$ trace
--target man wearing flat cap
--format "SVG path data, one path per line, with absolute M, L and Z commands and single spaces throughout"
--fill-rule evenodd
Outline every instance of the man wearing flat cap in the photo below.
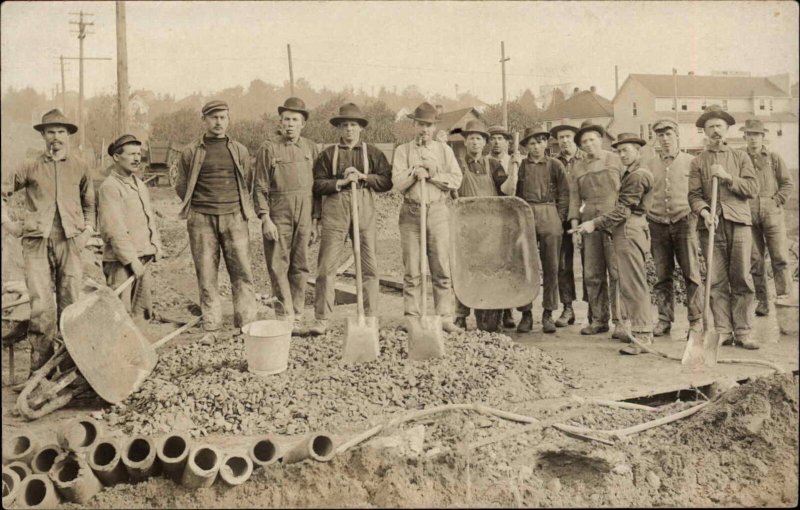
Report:
M 563 235 L 562 240 L 558 272 L 558 283 L 559 295 L 563 308 L 561 315 L 555 322 L 556 327 L 563 327 L 574 324 L 575 316 L 572 303 L 577 299 L 574 275 L 574 246 L 571 236 Z M 574 135 L 579 129 L 571 125 L 561 124 L 550 129 L 550 135 L 558 142 L 559 152 L 556 158 L 563 164 L 569 184 L 575 165 L 585 157 L 585 153 L 578 148 L 574 140 Z M 570 224 L 568 220 L 562 225 L 565 231 L 570 229 Z M 588 300 L 584 280 L 583 285 L 583 292 L 584 300 Z
M 793 283 L 789 272 L 784 206 L 790 197 L 793 187 L 792 179 L 781 156 L 775 152 L 767 149 L 764 140 L 768 131 L 759 119 L 748 119 L 740 129 L 744 134 L 747 153 L 753 165 L 759 185 L 758 195 L 750 201 L 752 220 L 753 246 L 751 261 L 751 270 L 758 302 L 755 312 L 757 316 L 766 316 L 769 312 L 769 303 L 765 269 L 765 255 L 768 250 L 772 268 L 776 293 L 779 298 L 787 297 Z
M 599 228 L 611 231 L 618 272 L 619 312 L 629 324 L 634 337 L 642 344 L 647 345 L 652 343 L 652 309 L 649 286 L 647 279 L 646 255 L 650 250 L 650 241 L 646 216 L 654 180 L 650 171 L 640 165 L 640 149 L 647 143 L 636 135 L 631 133 L 622 133 L 612 145 L 617 151 L 622 162 L 625 166 L 615 207 L 610 211 L 579 225 L 575 230 L 582 235 L 590 234 Z M 636 344 L 631 343 L 619 350 L 621 354 L 637 355 L 644 351 Z
M 451 190 L 460 189 L 463 176 L 453 151 L 447 144 L 433 140 L 438 119 L 435 107 L 424 101 L 408 117 L 414 121 L 415 139 L 398 146 L 393 154 L 392 175 L 393 187 L 404 195 L 404 201 L 400 211 L 399 223 L 404 267 L 404 315 L 421 317 L 421 284 L 420 257 L 427 256 L 432 282 L 436 315 L 442 316 L 443 329 L 447 332 L 456 332 L 462 330 L 453 323 L 454 303 L 449 259 L 450 249 L 450 238 L 448 202 Z M 428 238 L 428 254 L 420 254 L 420 205 L 423 200 L 427 205 L 427 232 L 421 233 Z M 426 180 L 424 196 L 420 180 Z
M 734 118 L 717 105 L 710 105 L 698 119 L 695 126 L 704 130 L 707 141 L 706 148 L 691 162 L 690 169 L 688 198 L 691 209 L 700 216 L 698 229 L 701 235 L 701 246 L 708 258 L 708 228 L 715 223 L 713 267 L 707 268 L 707 278 L 711 278 L 711 309 L 716 330 L 723 345 L 730 345 L 736 342 L 748 349 L 759 349 L 758 341 L 751 337 L 750 308 L 755 294 L 750 269 L 752 250 L 752 221 L 749 200 L 758 196 L 758 181 L 751 160 L 744 151 L 731 149 L 724 141 L 729 127 L 735 124 Z M 714 176 L 718 182 L 718 202 L 716 211 L 711 211 L 710 206 Z
M 53 340 L 58 334 L 58 325 L 62 311 L 79 297 L 82 288 L 83 268 L 80 254 L 95 229 L 95 194 L 88 164 L 69 152 L 69 137 L 79 129 L 56 108 L 44 114 L 41 122 L 33 127 L 42 135 L 46 149 L 34 159 L 25 162 L 12 173 L 13 190 L 3 197 L 2 226 L 10 234 L 21 238 L 25 277 L 31 305 L 28 338 L 32 346 L 30 369 L 31 373 L 45 364 L 54 352 Z M 23 189 L 26 196 L 21 221 L 12 221 L 7 212 L 6 201 L 10 194 Z M 52 295 L 55 288 L 56 300 Z
M 540 123 L 526 129 L 520 145 L 526 147 L 529 152 L 524 160 L 518 152 L 512 157 L 508 179 L 501 188 L 505 194 L 519 197 L 527 202 L 533 210 L 536 234 L 543 278 L 542 313 L 542 332 L 553 333 L 557 330 L 551 313 L 558 308 L 558 270 L 563 224 L 566 220 L 569 206 L 569 188 L 564 167 L 557 159 L 548 157 L 545 154 L 550 134 Z M 522 317 L 517 328 L 517 332 L 529 332 L 532 328 L 532 303 L 519 308 L 522 313 Z
M 276 299 L 275 312 L 278 319 L 293 323 L 295 335 L 309 332 L 302 324 L 308 275 L 308 247 L 317 237 L 317 224 L 320 216 L 319 203 L 313 196 L 313 165 L 319 153 L 316 143 L 300 135 L 310 114 L 301 98 L 290 97 L 278 109 L 281 130 L 278 140 L 268 140 L 260 147 L 256 156 L 256 179 L 255 190 L 256 212 L 261 219 L 266 263 L 269 273 L 273 295 Z
M 459 197 L 490 197 L 502 195 L 500 187 L 505 181 L 507 177 L 502 165 L 499 161 L 482 154 L 490 135 L 484 124 L 479 119 L 469 120 L 460 133 L 465 138 L 466 155 L 459 161 L 463 177 L 458 193 Z M 495 331 L 499 325 L 491 319 L 496 315 L 489 311 L 475 310 L 476 321 L 479 329 Z M 466 330 L 466 320 L 470 313 L 470 309 L 456 298 L 456 312 L 455 325 Z
M 679 126 L 673 119 L 665 118 L 656 121 L 652 127 L 660 147 L 659 152 L 642 164 L 652 172 L 654 180 L 653 191 L 647 216 L 652 242 L 652 253 L 656 274 L 656 282 L 653 289 L 658 310 L 658 321 L 653 330 L 653 337 L 669 335 L 674 317 L 673 273 L 676 259 L 683 276 L 690 328 L 701 328 L 704 286 L 701 278 L 699 256 L 699 241 L 697 231 L 697 216 L 693 214 L 688 201 L 689 173 L 693 157 L 679 149 Z
M 190 245 L 197 276 L 205 335 L 200 342 L 212 345 L 218 338 L 222 325 L 222 313 L 218 285 L 219 262 L 221 251 L 231 281 L 234 313 L 233 322 L 237 330 L 256 319 L 257 311 L 253 283 L 249 237 L 248 220 L 255 218 L 251 196 L 253 178 L 248 150 L 245 146 L 226 135 L 230 119 L 228 105 L 222 100 L 212 100 L 201 109 L 206 132 L 200 139 L 187 145 L 177 163 L 177 179 L 175 190 L 182 201 L 181 217 L 186 218 Z
M 576 163 L 570 176 L 569 218 L 573 230 L 581 222 L 586 222 L 613 210 L 615 206 L 623 167 L 619 156 L 601 147 L 606 133 L 604 128 L 587 120 L 575 134 L 574 141 L 587 155 Z M 609 331 L 609 317 L 616 326 L 611 337 L 621 339 L 626 338 L 619 324 L 618 310 L 616 305 L 617 279 L 616 259 L 610 231 L 603 227 L 581 237 L 577 232 L 572 234 L 574 244 L 583 250 L 582 259 L 584 263 L 584 280 L 588 296 L 590 318 L 588 324 L 580 330 L 582 335 L 593 335 Z
M 151 318 L 153 314 L 151 294 L 151 278 L 149 269 L 144 265 L 160 256 L 161 244 L 147 185 L 135 175 L 141 164 L 141 142 L 132 135 L 127 134 L 120 137 L 109 145 L 107 152 L 114 162 L 110 174 L 98 188 L 98 221 L 100 233 L 104 242 L 103 255 L 103 269 L 108 286 L 115 289 L 131 276 L 137 277 L 134 284 L 125 289 L 120 297 L 128 312 L 135 317 Z
M 314 165 L 314 195 L 321 198 L 321 237 L 317 268 L 315 300 L 315 322 L 309 329 L 310 334 L 324 334 L 335 302 L 335 279 L 341 253 L 348 235 L 353 236 L 352 200 L 354 195 L 357 202 L 360 240 L 360 257 L 363 276 L 362 281 L 365 315 L 372 318 L 377 315 L 377 302 L 379 294 L 379 276 L 376 253 L 377 243 L 375 194 L 389 191 L 392 185 L 390 165 L 385 155 L 376 147 L 361 140 L 363 131 L 368 124 L 359 107 L 351 102 L 340 107 L 337 115 L 330 119 L 330 123 L 336 127 L 340 135 L 339 141 L 321 152 Z M 357 190 L 351 190 L 354 183 Z

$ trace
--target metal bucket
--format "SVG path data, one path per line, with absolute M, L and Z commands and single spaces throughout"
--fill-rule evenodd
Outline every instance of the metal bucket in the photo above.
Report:
M 249 372 L 262 376 L 277 374 L 287 369 L 292 327 L 291 322 L 272 320 L 262 320 L 247 324 L 242 328 L 245 338 L 245 354 Z
M 776 300 L 775 305 L 778 324 L 781 334 L 797 336 L 799 329 L 799 320 L 798 315 L 800 308 L 797 299 L 786 298 Z

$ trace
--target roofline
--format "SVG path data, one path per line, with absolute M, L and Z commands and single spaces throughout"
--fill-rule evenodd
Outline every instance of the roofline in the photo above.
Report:
M 694 98 L 698 99 L 700 98 L 704 99 L 708 98 L 733 99 L 746 99 L 759 98 L 782 99 L 791 99 L 791 96 L 754 95 L 746 96 L 698 96 L 678 95 L 677 98 Z M 674 99 L 675 96 L 666 96 L 654 95 L 655 98 L 668 99 Z

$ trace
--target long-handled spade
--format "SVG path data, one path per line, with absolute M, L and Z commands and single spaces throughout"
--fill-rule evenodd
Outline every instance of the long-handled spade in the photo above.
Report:
M 421 305 L 421 315 L 417 317 L 408 317 L 408 352 L 410 360 L 424 360 L 432 358 L 441 358 L 444 354 L 444 346 L 442 338 L 442 326 L 441 317 L 437 315 L 427 317 L 427 280 L 425 271 L 427 258 L 427 196 L 425 178 L 419 179 L 420 187 L 420 229 L 419 233 L 420 239 L 420 271 L 422 296 Z
M 361 258 L 360 247 L 359 217 L 357 195 L 357 185 L 354 181 L 351 185 L 351 208 L 353 235 L 352 235 L 356 273 L 356 288 L 358 317 L 347 317 L 342 358 L 347 363 L 353 363 L 368 362 L 377 359 L 379 352 L 379 342 L 378 323 L 376 317 L 365 317 L 363 299 Z
M 703 316 L 703 332 L 690 330 L 687 344 L 684 351 L 681 362 L 684 365 L 700 367 L 704 362 L 706 366 L 712 366 L 716 364 L 719 345 L 719 335 L 711 329 L 710 299 L 713 270 L 714 238 L 715 238 L 716 223 L 714 220 L 708 230 L 708 245 L 706 253 L 706 275 Z M 712 217 L 716 218 L 718 194 L 718 177 L 712 177 L 712 194 L 710 208 Z

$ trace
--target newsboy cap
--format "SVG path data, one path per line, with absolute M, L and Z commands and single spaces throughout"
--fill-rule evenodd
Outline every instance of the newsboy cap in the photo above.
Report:
M 142 142 L 137 139 L 134 135 L 128 134 L 124 134 L 110 144 L 107 149 L 107 153 L 112 156 L 122 147 L 126 145 L 131 144 L 141 146 Z
M 64 126 L 67 130 L 69 134 L 73 134 L 78 131 L 78 127 L 67 119 L 65 115 L 57 108 L 49 111 L 43 115 L 41 123 L 34 125 L 33 128 L 41 133 L 42 133 L 47 126 L 56 125 Z
M 759 119 L 746 119 L 744 127 L 743 125 L 739 130 L 745 133 L 759 133 L 764 134 L 770 131 L 764 127 L 763 122 Z
M 220 100 L 212 100 L 204 105 L 201 111 L 203 116 L 209 115 L 211 113 L 215 111 L 222 110 L 229 110 L 228 104 L 224 101 Z
M 723 120 L 730 126 L 734 125 L 735 121 L 734 117 L 722 109 L 719 105 L 714 104 L 706 107 L 705 112 L 696 120 L 696 127 L 704 128 L 707 121 L 715 118 Z
M 279 116 L 285 111 L 291 111 L 303 114 L 304 120 L 308 120 L 309 112 L 303 100 L 297 97 L 290 97 L 286 99 L 283 105 L 278 107 L 278 112 Z
M 667 118 L 662 118 L 655 121 L 652 128 L 654 132 L 656 132 L 671 128 L 677 132 L 678 130 L 678 126 L 677 122 L 673 119 Z

